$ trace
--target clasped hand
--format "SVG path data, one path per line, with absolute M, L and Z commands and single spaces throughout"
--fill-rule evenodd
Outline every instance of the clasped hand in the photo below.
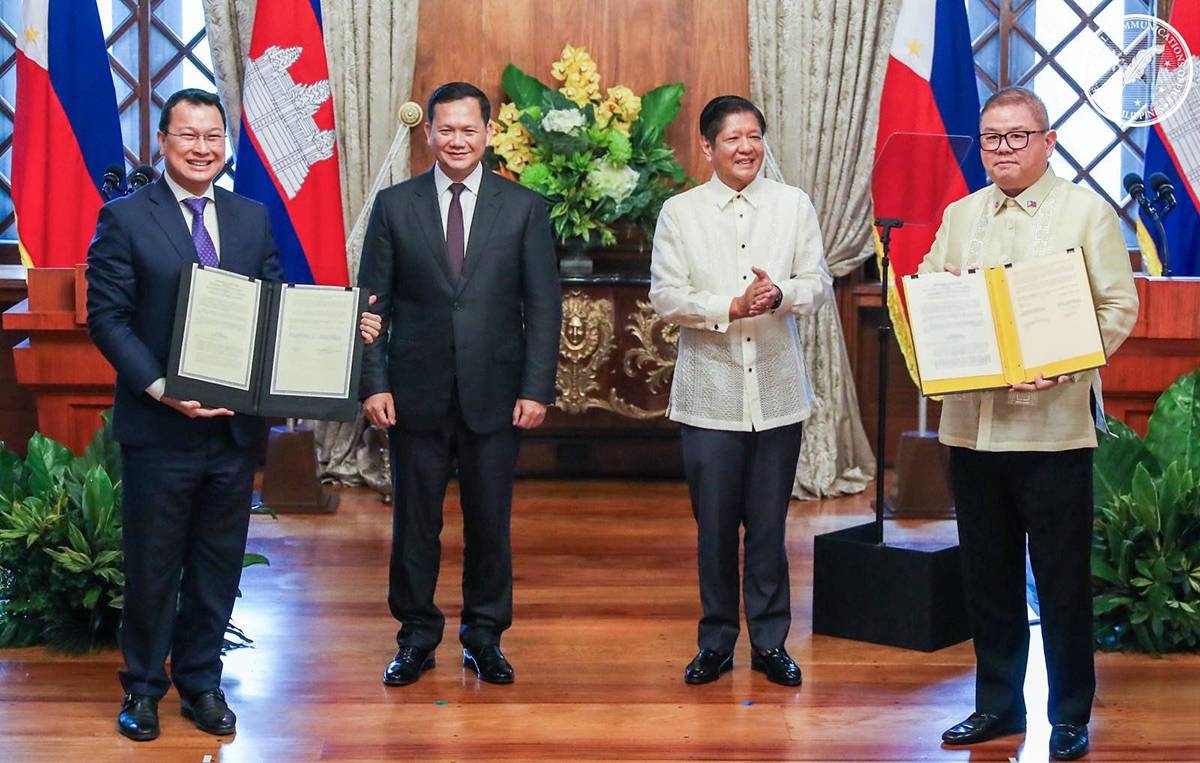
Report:
M 779 287 L 772 280 L 767 272 L 757 267 L 752 267 L 755 278 L 742 294 L 731 301 L 729 312 L 730 321 L 760 315 L 770 310 L 777 300 Z

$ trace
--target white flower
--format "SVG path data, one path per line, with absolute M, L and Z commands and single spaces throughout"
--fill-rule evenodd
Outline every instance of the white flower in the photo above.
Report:
M 636 188 L 639 178 L 639 173 L 627 165 L 618 165 L 599 159 L 592 162 L 586 181 L 587 186 L 601 195 L 609 198 L 618 204 L 627 198 Z
M 543 118 L 541 124 L 542 128 L 549 131 L 569 134 L 578 128 L 585 127 L 586 119 L 583 112 L 576 109 L 561 109 L 559 110 L 549 110 Z

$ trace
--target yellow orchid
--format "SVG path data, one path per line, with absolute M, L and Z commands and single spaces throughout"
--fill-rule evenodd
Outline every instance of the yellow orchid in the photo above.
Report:
M 560 91 L 569 100 L 581 107 L 590 101 L 598 101 L 600 93 L 599 83 L 600 79 L 596 63 L 585 49 L 567 45 L 563 50 L 560 60 L 552 65 L 551 72 L 554 78 L 564 83 Z
M 488 163 L 499 173 L 546 198 L 556 237 L 561 242 L 577 240 L 608 245 L 615 241 L 614 223 L 621 220 L 642 225 L 650 232 L 664 201 L 689 181 L 665 141 L 663 113 L 676 111 L 684 91 L 681 83 L 659 86 L 645 96 L 648 107 L 643 113 L 643 99 L 623 84 L 601 91 L 601 76 L 595 61 L 585 48 L 566 45 L 551 67 L 552 81 L 543 83 L 509 63 L 502 76 L 503 91 L 515 101 L 502 104 L 490 128 Z M 651 127 L 635 147 L 631 138 L 632 126 L 649 118 Z

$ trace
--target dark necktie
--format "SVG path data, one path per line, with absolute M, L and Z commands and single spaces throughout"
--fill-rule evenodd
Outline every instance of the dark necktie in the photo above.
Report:
M 215 245 L 204 223 L 204 211 L 208 198 L 190 198 L 183 200 L 183 204 L 189 208 L 193 215 L 192 228 L 192 238 L 200 263 L 207 267 L 219 267 L 219 261 Z
M 448 212 L 446 227 L 446 235 L 447 257 L 452 281 L 456 282 L 461 278 L 465 259 L 465 237 L 463 215 L 460 196 L 465 187 L 463 183 L 456 182 L 449 185 L 452 196 Z

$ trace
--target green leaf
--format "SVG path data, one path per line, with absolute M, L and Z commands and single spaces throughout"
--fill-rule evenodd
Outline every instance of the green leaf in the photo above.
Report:
M 115 496 L 113 483 L 103 467 L 95 466 L 88 471 L 85 478 L 82 496 L 82 512 L 86 525 L 86 531 L 93 540 L 99 540 L 102 547 L 107 547 L 109 541 L 120 538 L 114 538 L 115 508 Z
M 1093 577 L 1115 585 L 1120 585 L 1122 581 L 1113 567 L 1101 557 L 1093 555 L 1091 561 L 1091 573 Z
M 655 146 L 661 143 L 666 129 L 678 114 L 685 88 L 681 82 L 659 86 L 645 93 L 641 98 L 642 107 L 638 119 L 633 125 L 631 137 L 634 143 L 644 147 Z
M 1098 616 L 1105 614 L 1121 607 L 1127 607 L 1132 602 L 1132 598 L 1127 596 L 1113 595 L 1103 595 L 1094 597 L 1093 604 L 1094 615 Z
M 1185 469 L 1200 476 L 1200 368 L 1182 375 L 1159 396 L 1149 421 L 1145 444 L 1147 449 L 1162 467 L 1173 462 L 1178 462 Z
M 265 556 L 261 554 L 246 552 L 243 558 L 242 567 L 245 568 L 256 565 L 270 565 L 269 559 Z
M 31 495 L 45 493 L 56 487 L 62 491 L 64 474 L 75 458 L 66 447 L 36 432 L 29 441 L 25 463 L 28 473 L 28 490 Z
M 1140 525 L 1152 534 L 1157 534 L 1160 528 L 1157 493 L 1154 482 L 1144 464 L 1138 464 L 1135 470 L 1132 483 L 1133 511 Z
M 521 110 L 542 104 L 544 95 L 549 89 L 534 77 L 530 76 L 514 65 L 510 63 L 504 70 L 501 77 L 501 87 L 512 102 Z
M 1130 493 L 1135 466 L 1147 462 L 1152 458 L 1139 435 L 1119 420 L 1109 417 L 1107 421 L 1111 435 L 1098 434 L 1098 445 L 1094 454 L 1093 482 L 1094 486 L 1094 502 L 1097 507 L 1110 505 L 1117 495 Z

